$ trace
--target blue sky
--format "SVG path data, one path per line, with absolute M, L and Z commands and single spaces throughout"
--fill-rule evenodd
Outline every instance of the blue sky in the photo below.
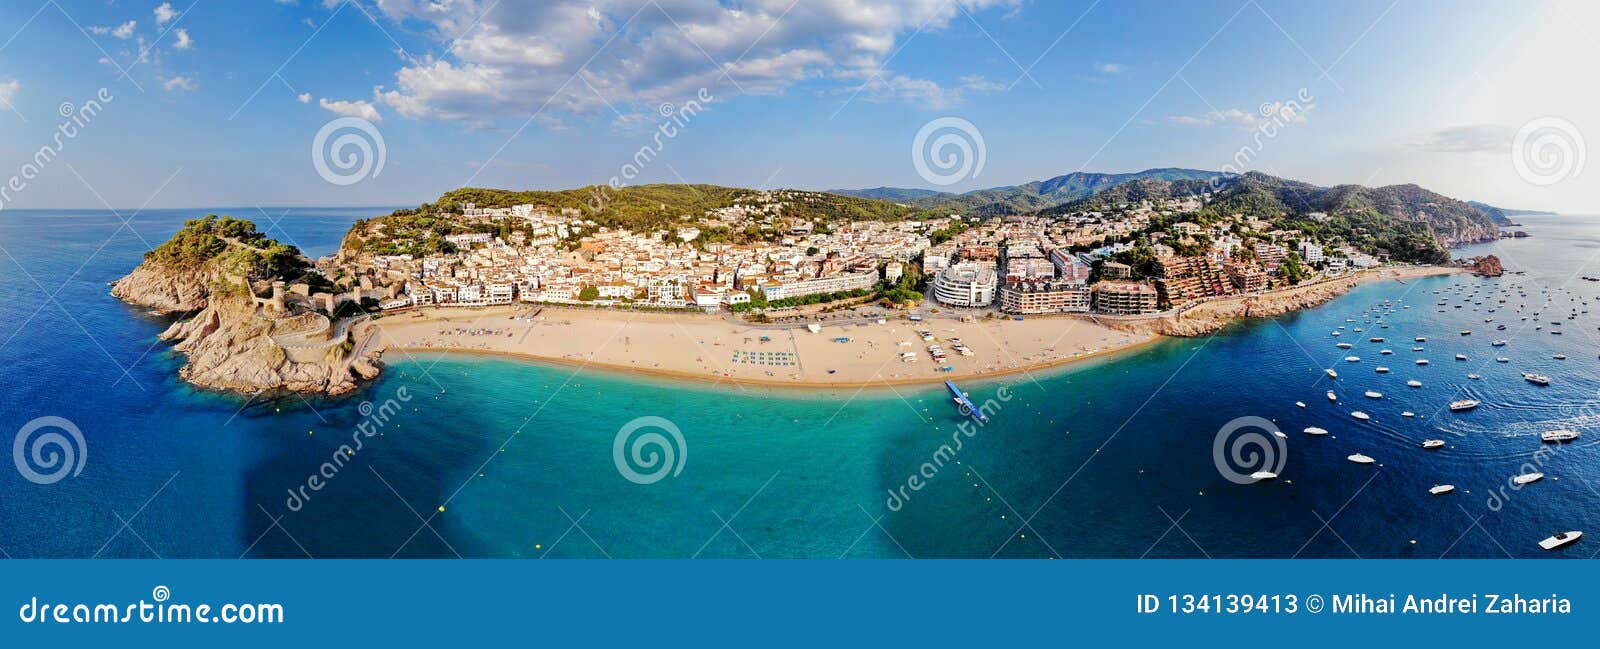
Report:
M 560 189 L 609 181 L 644 146 L 655 146 L 663 103 L 681 106 L 704 91 L 709 109 L 685 121 L 632 180 L 819 189 L 887 185 L 932 188 L 913 164 L 912 143 L 922 125 L 947 115 L 968 120 L 983 138 L 984 167 L 941 189 L 958 191 L 1030 181 L 1079 170 L 1117 172 L 1164 166 L 1252 169 L 1322 184 L 1414 182 L 1450 195 L 1521 207 L 1600 212 L 1600 184 L 1581 166 L 1586 134 L 1600 134 L 1600 97 L 1585 63 L 1600 59 L 1600 11 L 1581 2 L 1466 3 L 1358 0 L 1337 3 L 936 0 L 563 1 L 86 0 L 37 3 L 21 0 L 0 9 L 0 186 L 56 139 L 63 102 L 79 107 L 105 89 L 112 100 L 0 205 L 20 208 L 414 204 L 461 185 Z M 368 119 L 382 139 L 383 169 L 346 185 L 327 182 L 313 164 L 312 143 L 323 126 L 342 116 Z M 1520 174 L 1513 159 L 1542 152 L 1551 167 Z M 1517 147 L 1517 132 L 1540 125 Z

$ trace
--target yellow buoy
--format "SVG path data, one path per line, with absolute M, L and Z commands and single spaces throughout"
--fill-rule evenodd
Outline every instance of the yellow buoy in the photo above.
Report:
M 444 512 L 446 510 L 445 506 L 442 505 L 438 507 L 438 511 L 440 512 Z

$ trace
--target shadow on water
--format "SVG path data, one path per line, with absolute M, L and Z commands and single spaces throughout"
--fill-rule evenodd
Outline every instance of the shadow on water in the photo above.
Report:
M 422 414 L 439 407 L 445 396 L 435 384 L 411 377 L 397 376 L 382 379 L 354 397 L 301 403 L 298 398 L 246 409 L 240 416 L 257 420 L 256 429 L 268 431 L 260 461 L 246 471 L 240 514 L 240 545 L 251 558 L 361 557 L 374 558 L 449 558 L 485 556 L 474 534 L 456 524 L 439 510 L 492 450 L 484 437 L 465 434 L 450 436 L 446 444 L 429 423 L 435 415 L 450 418 L 452 431 L 485 430 L 469 410 L 450 408 L 448 413 Z M 286 413 L 293 409 L 315 409 L 314 430 L 272 431 L 260 422 L 276 417 L 280 408 Z

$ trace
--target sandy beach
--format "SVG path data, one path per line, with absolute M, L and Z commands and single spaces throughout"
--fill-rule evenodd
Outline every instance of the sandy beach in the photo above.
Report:
M 831 388 L 922 383 L 1020 373 L 1088 359 L 1157 340 L 1161 334 L 1123 326 L 1114 328 L 1085 315 L 961 320 L 952 314 L 935 314 L 918 323 L 901 316 L 878 324 L 874 319 L 854 324 L 825 324 L 815 334 L 802 326 L 766 326 L 737 323 L 718 315 L 650 313 L 512 305 L 487 308 L 433 308 L 386 316 L 373 322 L 366 347 L 381 354 L 389 350 L 459 352 L 515 356 L 565 364 L 674 377 L 768 385 Z M 1428 267 L 1368 272 L 1348 283 L 1442 274 L 1450 269 Z M 927 352 L 929 344 L 939 344 L 949 357 L 938 362 Z M 972 350 L 968 357 L 953 350 L 957 341 Z M 924 342 L 919 331 L 933 334 L 934 343 Z

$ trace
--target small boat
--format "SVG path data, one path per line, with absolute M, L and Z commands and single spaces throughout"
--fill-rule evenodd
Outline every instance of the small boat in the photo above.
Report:
M 1365 421 L 1371 420 L 1368 414 L 1361 411 L 1352 411 L 1351 416 L 1358 420 Z
M 1251 479 L 1258 481 L 1272 480 L 1277 478 L 1279 474 L 1269 471 L 1259 471 L 1251 474 Z
M 1360 362 L 1361 359 L 1357 356 L 1352 355 L 1344 358 L 1345 362 Z
M 1581 435 L 1580 431 L 1559 429 L 1543 432 L 1541 435 L 1541 441 L 1549 443 L 1562 443 L 1578 439 Z
M 1402 411 L 1401 416 L 1409 418 L 1415 417 L 1415 413 L 1408 411 Z
M 1417 352 L 1425 351 L 1423 347 L 1414 347 L 1413 346 L 1412 351 Z
M 1451 492 L 1455 489 L 1454 485 L 1437 485 L 1430 488 L 1429 493 L 1433 495 L 1443 495 Z
M 1375 463 L 1375 459 L 1360 453 L 1356 453 L 1346 457 L 1349 461 L 1360 464 L 1371 464 Z
M 1413 379 L 1407 381 L 1407 386 L 1414 388 L 1418 388 L 1422 387 L 1422 383 L 1419 380 Z
M 1339 377 L 1336 371 L 1330 368 L 1329 369 L 1325 369 L 1325 373 L 1329 378 L 1336 379 Z
M 1380 343 L 1385 342 L 1385 338 L 1381 337 L 1370 337 L 1368 342 L 1376 343 Z
M 1543 386 L 1549 385 L 1550 382 L 1550 378 L 1544 375 L 1532 373 L 1523 373 L 1523 378 L 1528 382 Z
M 1426 359 L 1417 359 L 1415 362 L 1416 365 L 1428 365 L 1429 361 Z
M 1477 400 L 1467 399 L 1454 401 L 1448 405 L 1450 411 L 1457 412 L 1470 410 L 1479 406 L 1481 402 Z
M 1380 351 L 1381 356 L 1382 355 L 1391 355 L 1395 352 L 1389 349 L 1384 349 Z
M 1580 531 L 1569 531 L 1567 532 L 1562 532 L 1539 542 L 1539 546 L 1545 550 L 1553 550 L 1576 541 L 1584 534 Z
M 1564 354 L 1555 354 L 1552 359 L 1559 360 L 1566 360 L 1567 358 L 1568 357 Z
M 1414 338 L 1414 342 L 1422 343 L 1427 341 L 1426 337 L 1419 337 L 1421 336 Z
M 1335 345 L 1339 348 L 1344 349 L 1349 349 L 1353 346 L 1349 343 L 1342 343 L 1342 342 Z
M 1366 397 L 1374 399 L 1380 399 L 1383 397 L 1382 393 L 1373 390 L 1369 390 L 1364 393 Z
M 1296 401 L 1295 404 L 1298 407 L 1302 408 L 1306 408 L 1306 404 L 1304 402 L 1300 401 Z
M 1383 373 L 1387 373 L 1390 371 L 1388 367 L 1380 366 L 1375 368 L 1376 372 L 1381 374 Z
M 1319 427 L 1312 426 L 1304 429 L 1304 433 L 1315 436 L 1321 436 L 1330 434 L 1327 430 Z
M 1331 390 L 1326 392 L 1326 395 L 1329 401 L 1333 402 L 1337 402 L 1337 395 Z
M 1430 450 L 1435 449 L 1442 448 L 1445 444 L 1444 440 L 1434 439 L 1426 440 L 1421 444 L 1421 448 Z
M 1481 380 L 1482 376 L 1474 373 L 1469 373 L 1467 376 L 1468 379 L 1473 380 Z
M 1526 485 L 1541 480 L 1546 476 L 1541 472 L 1531 472 L 1533 473 L 1520 474 L 1512 478 L 1512 482 L 1516 485 Z
M 1491 345 L 1495 347 L 1501 347 L 1507 345 L 1507 341 L 1503 339 L 1496 339 L 1491 342 Z
M 1501 363 L 1507 363 L 1511 360 L 1507 357 L 1501 356 L 1495 358 L 1495 361 Z
M 1463 354 L 1457 354 L 1453 357 L 1459 361 L 1465 361 L 1469 359 Z
M 1461 330 L 1459 335 L 1466 336 L 1471 335 L 1472 332 L 1469 330 Z

